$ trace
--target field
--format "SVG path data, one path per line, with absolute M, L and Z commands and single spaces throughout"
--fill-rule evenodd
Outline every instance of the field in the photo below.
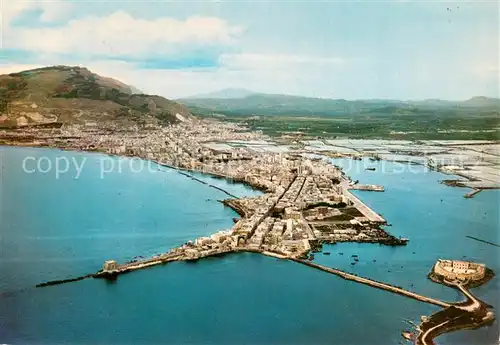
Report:
M 473 115 L 467 116 L 415 116 L 409 115 L 399 116 L 378 114 L 377 116 L 313 117 L 287 116 L 224 116 L 218 118 L 225 121 L 244 123 L 254 130 L 262 130 L 265 135 L 278 136 L 289 133 L 302 132 L 305 136 L 318 137 L 328 137 L 373 138 L 413 140 L 445 140 L 449 139 L 462 140 L 474 139 L 481 140 L 500 140 L 500 119 L 496 114 L 477 116 Z
M 475 97 L 465 101 L 449 101 L 437 100 L 415 101 L 380 100 L 360 100 L 352 101 L 308 98 L 280 95 L 255 95 L 238 99 L 190 99 L 183 101 L 195 115 L 206 117 L 215 117 L 227 121 L 247 123 L 252 129 L 261 130 L 268 135 L 277 136 L 292 132 L 303 132 L 306 136 L 323 137 L 377 138 L 418 140 L 433 139 L 463 139 L 496 140 L 500 138 L 500 99 Z

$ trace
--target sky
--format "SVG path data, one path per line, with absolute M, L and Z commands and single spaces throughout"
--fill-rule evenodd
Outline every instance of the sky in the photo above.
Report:
M 364 99 L 376 98 L 409 100 L 436 98 L 458 100 L 479 96 L 499 97 L 499 38 L 500 10 L 498 1 L 438 1 L 396 0 L 392 1 L 348 0 L 315 1 L 281 0 L 268 1 L 224 0 L 196 1 L 124 0 L 0 0 L 0 74 L 51 65 L 81 65 L 100 75 L 116 78 L 147 93 L 176 98 L 228 88 L 244 88 L 258 92 L 288 94 L 327 98 Z

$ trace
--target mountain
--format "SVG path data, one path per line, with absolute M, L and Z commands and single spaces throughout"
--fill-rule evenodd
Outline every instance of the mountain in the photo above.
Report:
M 244 98 L 257 93 L 246 89 L 238 88 L 227 88 L 217 91 L 213 92 L 194 95 L 186 98 L 191 99 L 214 99 L 212 98 L 221 99 L 227 99 Z
M 463 102 L 465 105 L 476 106 L 483 106 L 499 107 L 500 105 L 500 99 L 498 98 L 493 98 L 481 96 L 475 96 L 477 97 L 472 97 L 472 98 Z
M 383 101 L 377 100 L 349 101 L 341 99 L 332 99 L 274 94 L 255 93 L 239 98 L 194 98 L 178 99 L 179 102 L 195 110 L 200 111 L 213 112 L 230 115 L 331 115 L 350 114 L 386 107 L 387 105 L 402 104 L 400 101 Z
M 438 114 L 451 115 L 458 112 L 470 112 L 472 108 L 482 111 L 496 112 L 500 111 L 500 99 L 481 97 L 476 97 L 466 101 L 450 101 L 435 99 L 431 99 L 420 101 L 383 100 L 379 99 L 357 100 L 331 99 L 274 94 L 255 93 L 241 97 L 225 98 L 187 98 L 177 100 L 181 103 L 186 105 L 195 113 L 202 115 L 214 115 L 214 114 L 231 116 L 236 115 L 264 115 L 309 116 L 347 116 L 363 115 L 372 116 L 378 114 L 390 115 L 423 114 L 429 115 Z
M 82 123 L 88 121 L 100 123 L 111 122 L 118 124 L 153 124 L 172 123 L 191 117 L 190 111 L 184 106 L 160 96 L 153 95 L 135 94 L 136 89 L 117 80 L 95 74 L 83 67 L 59 66 L 52 66 L 4 75 L 0 75 L 0 127 L 7 127 L 36 124 L 55 123 Z

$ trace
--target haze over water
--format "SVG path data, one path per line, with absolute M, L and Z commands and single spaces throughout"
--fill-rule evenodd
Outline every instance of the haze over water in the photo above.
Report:
M 132 173 L 125 163 L 122 173 L 113 172 L 100 179 L 100 155 L 52 150 L 1 147 L 0 152 L 3 167 L 1 193 L 0 292 L 13 291 L 0 297 L 0 341 L 12 344 L 110 344 L 155 344 L 159 343 L 224 344 L 341 344 L 366 345 L 399 344 L 402 330 L 408 328 L 403 318 L 414 321 L 437 310 L 434 306 L 344 280 L 294 263 L 252 254 L 237 254 L 202 260 L 196 263 L 173 263 L 120 276 L 114 283 L 93 279 L 40 289 L 32 289 L 35 284 L 45 281 L 72 277 L 97 271 L 108 258 L 123 262 L 139 255 L 152 256 L 200 236 L 231 227 L 236 213 L 218 202 L 228 196 L 220 191 L 192 180 L 172 170 L 154 166 L 155 172 Z M 355 193 L 390 222 L 389 232 L 410 239 L 407 248 L 351 243 L 324 246 L 331 255 L 315 254 L 317 262 L 403 287 L 422 294 L 451 301 L 463 299 L 456 291 L 429 281 L 426 276 L 437 258 L 462 259 L 484 262 L 496 272 L 500 269 L 498 248 L 465 238 L 469 235 L 499 243 L 498 191 L 483 191 L 470 200 L 462 197 L 466 190 L 437 184 L 445 176 L 418 166 L 406 166 L 397 163 L 335 160 L 335 164 L 352 167 L 345 172 L 362 183 L 374 183 L 386 186 L 385 193 L 361 192 Z M 26 156 L 55 158 L 62 155 L 72 159 L 88 158 L 79 179 L 69 172 L 58 179 L 52 174 L 22 172 L 22 161 Z M 439 337 L 438 344 L 491 344 L 498 340 L 498 321 L 493 326 L 474 331 L 463 331 Z M 473 291 L 475 295 L 493 305 L 498 314 L 500 306 L 498 277 Z M 207 177 L 202 177 L 238 196 L 260 194 L 245 186 Z M 363 164 L 377 167 L 376 171 L 364 171 Z M 359 263 L 351 265 L 353 253 L 359 255 Z

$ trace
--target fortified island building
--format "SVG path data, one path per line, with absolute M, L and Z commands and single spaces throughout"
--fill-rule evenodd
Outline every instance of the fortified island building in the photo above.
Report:
M 485 265 L 477 263 L 463 261 L 438 259 L 434 267 L 434 273 L 439 276 L 447 280 L 452 281 L 458 280 L 461 281 L 478 281 L 484 278 L 486 269 Z

